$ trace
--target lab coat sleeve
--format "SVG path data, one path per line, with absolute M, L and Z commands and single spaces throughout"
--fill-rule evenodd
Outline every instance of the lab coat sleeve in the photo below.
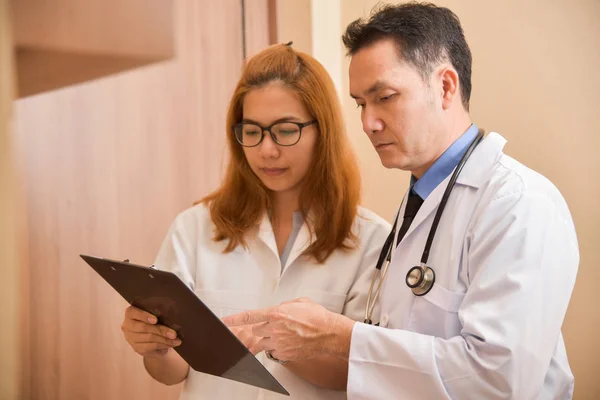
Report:
M 560 196 L 541 195 L 534 192 L 520 191 L 492 200 L 474 220 L 467 235 L 467 263 L 470 285 L 457 314 L 463 328 L 459 336 L 444 339 L 403 330 L 381 328 L 357 323 L 353 331 L 350 353 L 348 399 L 489 399 L 504 398 L 535 399 L 542 389 L 545 376 L 560 335 L 560 330 L 574 284 L 579 258 L 576 235 L 568 209 Z
M 168 271 L 173 273 L 179 277 L 190 289 L 194 290 L 195 286 L 195 246 L 198 228 L 197 217 L 193 209 L 189 209 L 178 215 L 170 227 L 163 241 L 155 260 L 155 265 L 157 269 Z
M 387 222 L 382 220 L 378 223 L 374 222 L 370 227 L 370 232 L 359 234 L 359 244 L 362 255 L 355 279 L 348 292 L 342 314 L 353 320 L 359 321 L 363 321 L 365 317 L 365 310 L 369 288 L 375 269 L 378 258 L 384 243 L 391 228 Z M 379 320 L 379 309 L 377 304 L 371 317 L 375 320 Z

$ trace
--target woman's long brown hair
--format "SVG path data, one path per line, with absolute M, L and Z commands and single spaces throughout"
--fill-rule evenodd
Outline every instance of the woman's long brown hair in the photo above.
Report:
M 245 235 L 259 224 L 265 212 L 271 207 L 270 192 L 251 170 L 242 148 L 236 140 L 232 126 L 242 121 L 243 101 L 248 91 L 276 82 L 294 90 L 302 99 L 313 118 L 317 120 L 319 133 L 311 165 L 303 182 L 299 201 L 301 210 L 307 220 L 311 236 L 316 240 L 303 253 L 315 258 L 319 263 L 324 262 L 335 249 L 352 249 L 356 243 L 356 235 L 351 231 L 360 199 L 360 176 L 356 160 L 347 138 L 340 105 L 333 82 L 324 67 L 312 57 L 283 44 L 270 46 L 250 59 L 247 63 L 230 102 L 226 125 L 227 138 L 230 156 L 225 178 L 220 188 L 200 201 L 209 207 L 212 220 L 216 227 L 215 241 L 229 240 L 225 252 L 229 252 L 239 245 L 246 246 Z

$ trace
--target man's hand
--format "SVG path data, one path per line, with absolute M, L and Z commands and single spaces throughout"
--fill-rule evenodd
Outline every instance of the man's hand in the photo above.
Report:
M 258 346 L 259 342 L 262 338 L 254 334 L 253 331 L 256 325 L 249 324 L 251 325 L 230 326 L 230 329 L 243 344 L 255 355 L 262 351 L 259 345 Z
M 259 310 L 249 311 L 223 318 L 223 322 L 230 327 L 235 327 L 247 325 L 254 325 L 253 334 L 262 338 L 257 344 L 258 351 L 269 351 L 273 357 L 285 361 L 295 361 L 313 358 L 325 354 L 333 355 L 347 360 L 349 351 L 351 333 L 355 322 L 341 315 L 329 311 L 322 306 L 306 298 L 302 298 L 275 306 Z

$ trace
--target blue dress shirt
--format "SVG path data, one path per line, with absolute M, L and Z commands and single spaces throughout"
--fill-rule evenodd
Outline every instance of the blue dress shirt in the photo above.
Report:
M 476 125 L 472 124 L 463 135 L 458 138 L 434 163 L 423 175 L 418 181 L 414 176 L 411 176 L 411 190 L 424 200 L 428 197 L 435 188 L 448 176 L 449 176 L 458 164 L 472 142 L 476 137 L 478 133 L 478 129 Z

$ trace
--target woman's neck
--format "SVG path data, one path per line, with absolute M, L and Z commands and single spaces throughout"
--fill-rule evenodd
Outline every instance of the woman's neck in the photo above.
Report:
M 292 191 L 286 192 L 273 193 L 272 204 L 272 208 L 270 211 L 271 222 L 279 254 L 280 256 L 283 252 L 293 228 L 293 213 L 299 210 L 299 193 Z
M 296 191 L 287 191 L 285 192 L 279 192 L 273 193 L 272 201 L 271 218 L 274 222 L 276 221 L 280 223 L 286 221 L 291 221 L 294 212 L 300 210 L 299 201 L 299 193 Z

